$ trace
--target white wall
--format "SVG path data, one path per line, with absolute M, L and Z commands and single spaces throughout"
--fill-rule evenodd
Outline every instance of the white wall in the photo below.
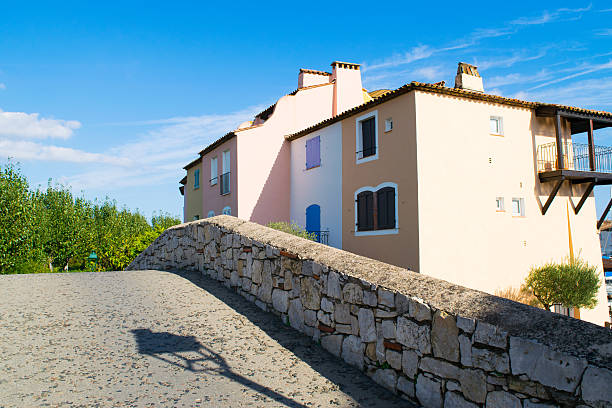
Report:
M 603 279 L 600 247 L 596 226 L 595 204 L 592 192 L 577 216 L 571 207 L 579 202 L 584 187 L 574 186 L 572 194 L 566 181 L 546 214 L 542 215 L 538 200 L 543 206 L 554 183 L 539 184 L 534 153 L 534 143 L 554 142 L 554 128 L 552 120 L 536 118 L 532 110 L 439 95 L 417 92 L 417 147 L 419 211 L 420 272 L 472 288 L 491 293 L 511 286 L 519 287 L 533 265 L 540 265 L 550 260 L 559 261 L 569 254 L 568 218 L 571 228 L 574 253 L 599 268 Z M 598 296 L 599 304 L 594 310 L 581 310 L 581 318 L 600 325 L 608 318 L 605 289 L 601 288 Z M 503 116 L 504 137 L 489 135 L 489 116 Z M 513 197 L 525 198 L 525 217 L 512 217 L 511 202 Z M 495 199 L 498 195 L 505 198 L 505 212 L 496 212 Z
M 342 233 L 341 229 L 342 219 L 342 133 L 341 121 L 295 140 L 291 142 L 291 195 L 290 214 L 291 220 L 304 227 L 306 223 L 305 211 L 307 207 L 313 204 L 318 204 L 321 208 L 321 229 L 330 231 L 329 240 L 329 245 L 338 248 L 342 248 Z M 307 140 L 320 135 L 321 141 L 321 166 L 306 170 L 306 150 L 305 145 Z

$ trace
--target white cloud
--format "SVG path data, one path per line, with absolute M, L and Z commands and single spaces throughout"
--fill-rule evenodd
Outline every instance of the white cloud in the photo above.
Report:
M 577 77 L 595 72 L 612 69 L 612 59 L 606 63 L 591 65 L 592 64 L 581 65 L 575 69 L 580 71 L 575 73 L 543 83 L 529 89 L 529 90 L 533 90 L 548 86 L 553 84 L 575 78 Z
M 539 16 L 533 17 L 522 17 L 514 20 L 509 23 L 515 25 L 538 25 L 558 21 L 564 17 L 570 15 L 575 14 L 579 14 L 579 16 L 569 17 L 564 18 L 563 21 L 580 18 L 581 14 L 592 9 L 592 5 L 587 6 L 589 7 L 573 9 L 565 8 L 560 8 L 553 12 L 545 11 Z
M 81 128 L 81 123 L 73 120 L 66 120 L 41 118 L 38 113 L 11 112 L 7 112 L 0 109 L 0 136 L 11 137 L 17 137 L 35 139 L 55 138 L 64 139 L 68 139 L 73 133 L 77 129 Z
M 140 122 L 131 122 L 132 125 L 151 125 L 156 127 L 145 132 L 133 140 L 115 146 L 103 152 L 91 152 L 37 142 L 0 137 L 0 157 L 10 157 L 20 160 L 73 163 L 79 164 L 79 172 L 61 177 L 56 180 L 69 186 L 76 190 L 107 190 L 109 186 L 116 188 L 154 185 L 182 177 L 183 172 L 182 167 L 198 156 L 199 151 L 215 140 L 231 130 L 246 119 L 251 118 L 265 107 L 258 106 L 224 115 L 206 115 L 191 117 L 179 117 Z
M 548 89 L 530 90 L 517 93 L 512 97 L 534 101 L 538 101 L 550 103 L 558 103 L 567 105 L 600 110 L 612 111 L 612 77 L 603 77 L 595 79 L 588 79 L 579 81 L 561 86 Z
M 538 54 L 528 56 L 521 53 L 514 53 L 512 56 L 503 58 L 497 58 L 481 61 L 477 63 L 479 69 L 484 70 L 496 67 L 503 67 L 507 68 L 519 63 L 536 60 L 542 58 L 546 55 L 547 51 L 548 50 L 544 49 L 537 53 Z
M 601 36 L 612 36 L 612 28 L 607 28 L 609 29 L 604 29 L 596 30 L 595 33 L 596 35 Z
M 537 82 L 549 79 L 553 77 L 553 73 L 545 69 L 535 74 L 526 74 L 514 73 L 500 76 L 496 76 L 488 78 L 485 78 L 485 86 L 489 87 L 498 87 L 510 85 L 515 85 L 523 83 L 530 83 Z
M 378 69 L 395 67 L 427 58 L 436 52 L 436 51 L 425 45 L 415 47 L 408 51 L 400 54 L 396 54 L 379 62 L 371 64 L 364 64 L 363 71 L 365 72 Z
M 0 90 L 4 90 L 6 89 L 6 85 L 4 83 L 0 83 Z

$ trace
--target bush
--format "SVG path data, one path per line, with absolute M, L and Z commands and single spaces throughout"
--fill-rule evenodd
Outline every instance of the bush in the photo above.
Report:
M 535 296 L 534 297 L 533 291 L 524 285 L 519 288 L 511 287 L 501 290 L 495 291 L 495 295 L 501 297 L 521 303 L 529 305 L 535 307 L 542 308 L 541 304 Z
M 310 233 L 296 223 L 294 222 L 290 223 L 286 222 L 271 222 L 266 225 L 269 227 L 281 231 L 303 238 L 314 241 L 317 241 L 317 237 L 315 233 Z
M 601 280 L 597 271 L 597 267 L 593 266 L 578 258 L 567 258 L 559 264 L 550 262 L 542 266 L 531 269 L 525 283 L 545 309 L 549 310 L 556 303 L 566 307 L 583 308 L 593 309 L 597 303 L 596 296 L 601 284 Z

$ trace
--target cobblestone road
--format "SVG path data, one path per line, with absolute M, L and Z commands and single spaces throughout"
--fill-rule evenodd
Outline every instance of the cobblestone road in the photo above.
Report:
M 275 407 L 398 407 L 411 405 L 392 396 L 358 371 L 349 367 L 308 339 L 282 324 L 279 319 L 261 311 L 214 281 L 191 274 L 177 274 L 155 271 L 21 275 L 0 276 L 0 407 L 60 406 L 110 406 Z

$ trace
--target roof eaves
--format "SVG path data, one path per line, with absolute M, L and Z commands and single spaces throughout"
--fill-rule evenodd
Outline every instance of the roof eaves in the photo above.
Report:
M 202 156 L 210 152 L 221 145 L 222 144 L 236 136 L 236 132 L 232 131 L 227 133 L 226 134 L 209 145 L 206 148 L 199 152 L 200 156 Z
M 198 158 L 194 160 L 188 164 L 184 167 L 182 167 L 186 170 L 188 170 L 196 165 L 201 161 L 201 157 L 198 157 Z

